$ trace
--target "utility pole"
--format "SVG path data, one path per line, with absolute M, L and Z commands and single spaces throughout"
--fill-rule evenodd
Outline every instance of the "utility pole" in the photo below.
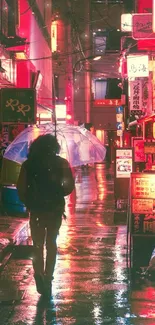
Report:
M 86 123 L 90 123 L 90 118 L 91 100 L 91 77 L 90 68 L 90 64 L 89 60 L 86 60 L 85 63 L 85 70 L 86 68 L 85 75 L 85 115 Z M 87 49 L 85 52 L 85 56 L 88 57 L 90 56 L 90 47 L 91 49 L 90 40 L 90 0 L 85 0 L 85 19 L 86 23 L 85 28 L 85 34 L 86 38 L 85 47 Z
M 53 110 L 54 124 L 55 127 L 54 132 L 56 138 L 57 129 L 57 125 L 56 112 L 56 100 L 55 85 L 54 75 L 52 72 L 52 95 L 53 99 L 52 97 Z

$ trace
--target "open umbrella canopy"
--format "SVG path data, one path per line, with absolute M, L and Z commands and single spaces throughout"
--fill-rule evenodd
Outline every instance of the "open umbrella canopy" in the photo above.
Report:
M 79 165 L 89 164 L 97 162 L 101 162 L 105 159 L 106 151 L 105 147 L 102 144 L 91 132 L 84 128 L 79 126 L 69 125 L 57 124 L 56 129 L 56 135 L 61 148 L 60 155 L 68 160 L 72 167 L 81 166 Z M 9 160 L 22 164 L 23 161 L 26 160 L 29 148 L 34 139 L 41 135 L 50 134 L 55 134 L 55 125 L 50 124 L 37 125 L 30 126 L 20 133 L 15 139 L 8 147 L 5 152 L 4 157 Z

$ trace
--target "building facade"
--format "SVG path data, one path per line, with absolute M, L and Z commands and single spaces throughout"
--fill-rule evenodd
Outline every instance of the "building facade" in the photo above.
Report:
M 57 77 L 57 88 L 60 90 L 59 99 L 69 98 L 71 103 L 68 112 L 72 122 L 76 124 L 90 123 L 94 125 L 95 130 L 99 130 L 104 141 L 104 131 L 109 131 L 116 130 L 116 106 L 120 105 L 122 92 L 121 83 L 121 75 L 119 71 L 119 61 L 121 49 L 121 14 L 133 9 L 133 1 L 130 2 L 130 7 L 128 1 L 105 1 L 85 0 L 85 4 L 83 7 L 83 1 L 79 0 L 77 6 L 77 1 L 63 1 L 64 7 L 61 0 L 53 1 L 53 12 L 57 20 L 60 14 L 63 27 L 65 30 L 65 45 L 63 42 L 60 50 L 59 32 L 60 28 L 58 26 L 58 42 L 55 55 L 54 66 L 54 73 Z M 67 95 L 67 86 L 71 94 Z
M 53 105 L 52 74 L 52 62 L 51 39 L 52 4 L 52 0 L 38 0 L 34 1 L 28 0 L 0 0 L 0 83 L 0 90 L 7 88 L 9 92 L 10 88 L 34 89 L 36 96 L 36 113 L 38 118 L 42 116 L 51 120 Z M 2 148 L 6 147 L 10 140 L 10 136 L 9 125 L 14 123 L 4 123 L 1 119 L 1 128 Z M 4 135 L 4 128 L 8 133 L 8 137 L 5 136 L 6 141 L 3 141 Z M 21 130 L 20 124 L 18 121 L 19 131 Z M 50 113 L 47 112 L 51 109 Z

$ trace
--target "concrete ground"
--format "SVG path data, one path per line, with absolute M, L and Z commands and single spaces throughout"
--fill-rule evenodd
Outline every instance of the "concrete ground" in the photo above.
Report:
M 13 249 L 13 253 L 10 259 L 1 271 L 0 278 L 0 325 L 64 325 L 121 325 L 151 325 L 155 324 L 155 292 L 154 283 L 148 279 L 132 281 L 132 274 L 129 267 L 126 243 L 126 214 L 116 213 L 114 203 L 114 193 L 113 186 L 114 181 L 112 168 L 107 170 L 106 166 L 98 164 L 95 169 L 91 168 L 83 170 L 79 169 L 76 173 L 76 196 L 73 194 L 67 201 L 67 220 L 63 222 L 58 239 L 58 254 L 52 290 L 53 294 L 51 301 L 47 303 L 41 299 L 35 288 L 31 263 L 31 247 L 23 246 L 19 246 Z

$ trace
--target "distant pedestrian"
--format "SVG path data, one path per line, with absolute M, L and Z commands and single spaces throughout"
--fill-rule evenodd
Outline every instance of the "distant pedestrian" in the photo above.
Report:
M 65 211 L 65 201 L 64 197 L 70 194 L 73 190 L 75 186 L 74 179 L 70 166 L 67 160 L 59 156 L 58 155 L 60 148 L 56 138 L 50 134 L 40 136 L 31 144 L 27 160 L 22 165 L 17 185 L 18 192 L 20 200 L 24 203 L 30 213 L 30 226 L 33 245 L 33 262 L 34 276 L 38 293 L 48 297 L 51 297 L 51 283 L 53 278 L 53 274 L 55 266 L 57 250 L 56 240 L 60 226 L 62 221 L 62 217 Z M 46 243 L 46 259 L 44 264 L 44 243 Z

